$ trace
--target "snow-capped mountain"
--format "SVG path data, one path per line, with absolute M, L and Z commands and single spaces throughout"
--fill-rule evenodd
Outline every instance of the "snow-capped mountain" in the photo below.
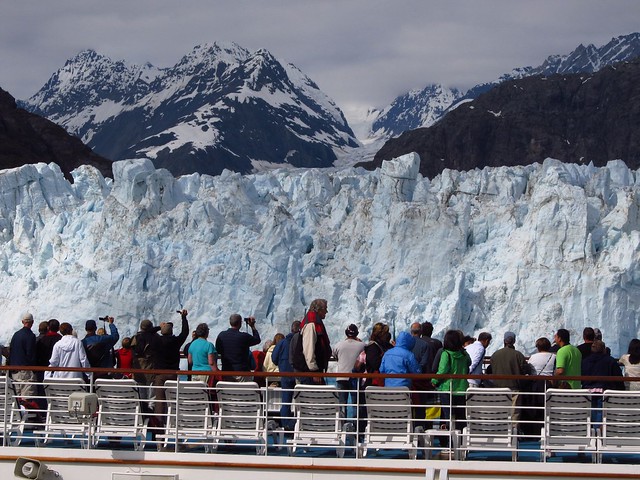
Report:
M 433 321 L 437 337 L 452 326 L 472 335 L 487 329 L 498 339 L 507 329 L 518 333 L 517 348 L 530 353 L 538 336 L 551 337 L 557 328 L 568 327 L 577 343 L 584 326 L 600 327 L 614 355 L 625 352 L 630 339 L 638 336 L 640 322 L 640 174 L 616 160 L 601 168 L 547 160 L 541 165 L 488 168 L 466 172 L 446 171 L 429 181 L 418 173 L 419 158 L 414 154 L 386 162 L 374 173 L 357 169 L 292 171 L 283 169 L 249 175 L 226 172 L 217 177 L 195 174 L 175 178 L 166 170 L 156 170 L 148 159 L 113 163 L 114 180 L 103 178 L 95 168 L 83 166 L 74 171 L 74 184 L 68 182 L 55 164 L 28 165 L 0 173 L 0 272 L 3 312 L 0 322 L 0 343 L 5 344 L 19 327 L 20 312 L 31 310 L 37 322 L 53 317 L 69 322 L 81 331 L 87 318 L 114 315 L 122 338 L 135 332 L 144 317 L 157 322 L 175 319 L 177 308 L 187 307 L 192 328 L 201 321 L 210 324 L 212 340 L 227 327 L 230 313 L 255 314 L 263 340 L 288 331 L 291 321 L 300 318 L 314 297 L 329 300 L 328 331 L 333 344 L 342 339 L 345 326 L 355 322 L 366 339 L 374 322 L 386 321 L 396 335 L 415 321 Z M 495 341 L 490 353 L 501 346 Z
M 598 48 L 591 44 L 585 46 L 581 44 L 574 51 L 567 55 L 551 55 L 539 66 L 534 68 L 528 67 L 514 71 L 511 75 L 506 76 L 505 79 L 520 78 L 524 76 L 543 75 L 547 76 L 560 73 L 593 73 L 608 65 L 633 59 L 640 56 L 640 33 L 636 32 L 628 35 L 616 37 L 606 44 Z
M 381 166 L 382 161 L 413 152 L 421 157 L 420 174 L 432 179 L 445 169 L 468 170 L 476 168 L 523 165 L 542 162 L 549 157 L 568 162 L 601 166 L 613 159 L 621 159 L 632 169 L 640 167 L 640 57 L 630 61 L 603 68 L 594 73 L 582 73 L 526 77 L 501 83 L 481 96 L 455 109 L 433 126 L 405 132 L 398 137 L 388 140 L 376 154 L 373 161 L 358 165 L 372 169 Z
M 55 73 L 43 88 L 23 104 L 25 108 L 49 118 L 80 138 L 98 153 L 113 160 L 146 157 L 177 175 L 196 172 L 218 174 L 225 169 L 246 173 L 271 164 L 301 167 L 324 167 L 333 165 L 337 152 L 346 147 L 356 147 L 357 143 L 341 111 L 312 81 L 293 65 L 280 63 L 265 49 L 252 53 L 234 43 L 220 44 L 214 43 L 196 47 L 171 68 L 159 69 L 148 64 L 140 66 L 112 60 L 93 51 L 81 52 Z
M 457 89 L 451 89 L 438 84 L 432 84 L 421 90 L 413 90 L 396 98 L 389 106 L 382 111 L 380 115 L 372 124 L 372 137 L 391 137 L 405 131 L 421 127 L 427 127 L 433 124 L 443 115 L 447 108 L 456 102 L 462 96 L 462 92 Z
M 370 132 L 367 136 L 375 138 L 390 138 L 412 129 L 431 126 L 450 111 L 460 105 L 478 97 L 502 82 L 537 75 L 549 76 L 560 73 L 593 73 L 608 65 L 623 61 L 631 60 L 640 56 L 640 32 L 614 38 L 606 44 L 598 48 L 591 44 L 587 46 L 580 45 L 568 55 L 551 55 L 538 67 L 519 67 L 503 75 L 497 81 L 476 85 L 463 94 L 457 90 L 438 85 L 430 85 L 419 91 L 413 91 L 398 97 L 372 122 Z

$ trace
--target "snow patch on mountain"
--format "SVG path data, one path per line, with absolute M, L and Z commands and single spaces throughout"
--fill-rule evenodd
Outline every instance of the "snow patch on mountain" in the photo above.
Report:
M 196 149 L 204 149 L 209 145 L 218 141 L 221 133 L 208 125 L 204 128 L 200 123 L 186 122 L 165 130 L 154 137 L 165 136 L 170 135 L 173 139 L 168 141 L 165 140 L 160 146 L 146 148 L 141 149 L 141 153 L 144 153 L 148 157 L 153 159 L 157 157 L 158 153 L 165 150 L 173 151 L 186 145 L 189 145 Z

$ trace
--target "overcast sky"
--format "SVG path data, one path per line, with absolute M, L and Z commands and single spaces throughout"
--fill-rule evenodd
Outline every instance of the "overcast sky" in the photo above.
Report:
M 490 81 L 518 66 L 538 65 L 550 54 L 567 54 L 581 43 L 602 46 L 614 37 L 640 30 L 640 0 L 287 0 L 64 0 L 46 1 L 24 0 L 0 0 L 0 86 L 17 98 L 24 99 L 35 93 L 66 60 L 88 47 L 114 59 L 140 63 L 148 61 L 159 67 L 171 66 L 196 45 L 218 41 L 232 41 L 252 51 L 265 47 L 277 58 L 294 64 L 310 77 L 345 110 L 358 106 L 385 106 L 401 93 L 435 82 L 466 89 L 480 82 Z

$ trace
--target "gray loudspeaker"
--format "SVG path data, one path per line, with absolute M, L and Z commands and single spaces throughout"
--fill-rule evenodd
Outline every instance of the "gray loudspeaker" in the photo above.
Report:
M 16 461 L 14 471 L 14 477 L 38 480 L 43 479 L 49 469 L 43 464 L 40 461 L 23 457 L 19 457 Z

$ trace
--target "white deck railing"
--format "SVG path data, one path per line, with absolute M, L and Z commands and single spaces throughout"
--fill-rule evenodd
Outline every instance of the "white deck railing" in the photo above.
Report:
M 38 394 L 27 399 L 12 399 L 8 367 L 2 367 L 1 415 L 2 445 L 35 445 L 97 449 L 147 449 L 180 452 L 200 452 L 247 453 L 257 455 L 304 455 L 394 458 L 428 458 L 448 460 L 554 461 L 552 457 L 561 457 L 564 462 L 583 462 L 586 454 L 598 462 L 607 462 L 609 457 L 624 455 L 624 462 L 640 464 L 640 399 L 634 391 L 616 393 L 563 390 L 524 392 L 481 389 L 464 392 L 437 392 L 387 388 L 366 390 L 361 381 L 375 376 L 355 373 L 356 388 L 344 391 L 328 387 L 306 388 L 303 393 L 276 386 L 281 378 L 276 374 L 255 374 L 253 379 L 268 386 L 224 384 L 226 390 L 186 381 L 186 372 L 181 372 L 165 387 L 135 384 L 135 394 L 131 395 L 131 386 L 123 383 L 120 398 L 112 392 L 118 389 L 118 381 L 111 385 L 110 403 L 99 398 L 99 410 L 90 416 L 70 415 L 61 392 L 47 385 L 47 381 L 37 383 Z M 94 384 L 78 380 L 70 390 L 95 392 Z M 294 396 L 291 414 L 281 415 L 281 408 L 287 395 Z M 336 374 L 324 376 L 327 385 L 335 385 Z M 159 387 L 164 389 L 163 401 L 155 397 Z M 550 377 L 526 377 L 527 380 L 544 380 Z M 351 401 L 346 401 L 339 393 L 346 393 Z M 452 417 L 442 414 L 453 411 Z M 119 371 L 98 370 L 103 373 Z

